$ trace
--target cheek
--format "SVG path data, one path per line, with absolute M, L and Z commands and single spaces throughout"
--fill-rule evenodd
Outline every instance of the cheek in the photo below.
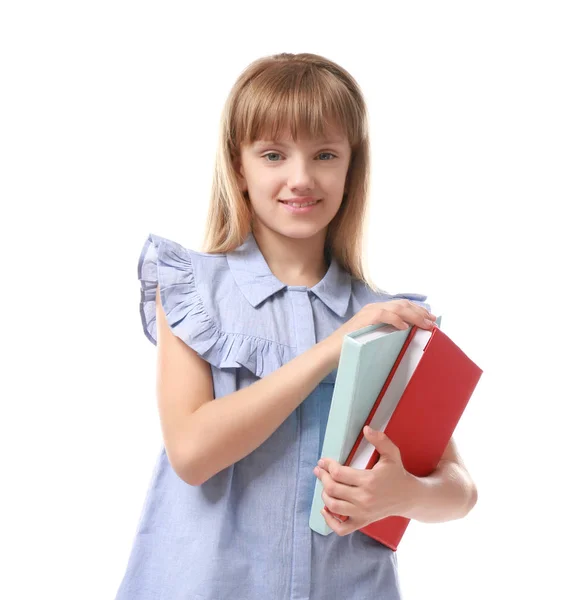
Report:
M 250 189 L 254 191 L 256 196 L 261 200 L 266 201 L 276 199 L 282 190 L 282 181 L 274 179 L 269 172 L 260 176 L 256 177 L 249 182 Z
M 278 192 L 272 188 L 268 188 L 265 183 L 263 184 L 259 184 L 249 189 L 249 193 L 250 203 L 253 211 L 257 214 L 263 215 L 269 218 L 271 214 L 275 213 L 278 210 L 279 206 L 276 199 Z
M 335 172 L 329 173 L 326 182 L 326 186 L 328 191 L 330 195 L 339 196 L 343 195 L 346 182 L 346 172 L 343 170 L 335 170 Z

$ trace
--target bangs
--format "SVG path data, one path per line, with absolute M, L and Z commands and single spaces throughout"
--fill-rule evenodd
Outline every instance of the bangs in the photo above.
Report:
M 230 91 L 222 112 L 204 247 L 204 252 L 225 254 L 238 248 L 254 228 L 254 211 L 250 197 L 242 188 L 238 174 L 242 148 L 260 140 L 281 142 L 290 137 L 296 144 L 306 138 L 317 146 L 339 135 L 348 140 L 351 150 L 350 162 L 346 173 L 343 199 L 337 212 L 327 226 L 324 251 L 328 256 L 335 257 L 341 267 L 353 277 L 372 286 L 364 269 L 362 253 L 365 223 L 370 189 L 370 150 L 367 109 L 362 91 L 353 76 L 341 66 L 322 56 L 310 53 L 282 53 L 259 58 L 242 71 Z
M 249 144 L 259 139 L 278 140 L 289 134 L 296 143 L 301 136 L 311 139 L 324 139 L 330 135 L 338 132 L 347 136 L 352 149 L 365 137 L 364 119 L 358 98 L 330 72 L 306 64 L 292 63 L 288 64 L 278 63 L 261 72 L 242 89 L 235 103 L 233 115 L 232 141 L 236 150 L 243 144 Z

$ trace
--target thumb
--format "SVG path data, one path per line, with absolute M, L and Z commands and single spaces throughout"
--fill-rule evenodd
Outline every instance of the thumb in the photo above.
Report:
M 368 426 L 365 426 L 363 430 L 364 436 L 376 449 L 380 455 L 380 458 L 386 457 L 394 461 L 400 461 L 400 450 L 383 431 L 374 430 Z

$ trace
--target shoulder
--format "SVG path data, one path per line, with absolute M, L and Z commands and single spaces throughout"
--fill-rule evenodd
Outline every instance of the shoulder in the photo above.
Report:
M 196 298 L 199 303 L 205 300 L 206 310 L 212 310 L 218 299 L 227 298 L 233 300 L 237 298 L 234 294 L 236 286 L 230 271 L 226 254 L 212 254 L 196 251 L 186 247 L 175 241 L 161 236 L 150 233 L 145 242 L 140 257 L 138 269 L 139 279 L 143 280 L 157 281 L 161 288 L 167 288 L 167 296 L 175 296 L 183 294 L 193 300 Z
M 139 270 L 144 269 L 143 263 L 151 262 L 151 266 L 158 266 L 191 270 L 205 276 L 215 271 L 219 273 L 227 268 L 227 259 L 226 254 L 209 254 L 190 249 L 173 240 L 155 234 L 149 233 L 140 255 Z
M 147 238 L 140 253 L 138 272 L 141 288 L 140 311 L 144 333 L 152 343 L 156 345 L 156 287 L 159 287 L 161 300 L 168 323 L 172 331 L 209 363 L 219 368 L 232 368 L 245 367 L 259 377 L 264 376 L 292 358 L 293 352 L 286 332 L 275 319 L 266 318 L 265 310 L 259 312 L 247 301 L 234 277 L 228 254 L 210 254 L 192 250 L 170 239 L 150 233 Z

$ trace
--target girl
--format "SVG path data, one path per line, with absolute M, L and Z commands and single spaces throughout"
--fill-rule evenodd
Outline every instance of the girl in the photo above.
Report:
M 145 502 L 118 600 L 247 600 L 400 598 L 395 553 L 356 530 L 389 514 L 399 514 L 428 522 L 464 517 L 475 501 L 475 488 L 451 442 L 436 473 L 426 478 L 416 478 L 403 470 L 398 449 L 380 431 L 366 434 L 382 455 L 372 471 L 356 471 L 326 459 L 318 463 L 344 334 L 375 323 L 431 328 L 435 319 L 421 295 L 388 295 L 369 284 L 361 260 L 362 233 L 368 196 L 369 142 L 364 101 L 357 83 L 344 69 L 322 57 L 310 54 L 280 54 L 255 61 L 238 78 L 227 100 L 223 115 L 204 253 L 192 251 L 171 240 L 150 234 L 143 248 L 138 269 L 142 292 L 140 307 L 144 333 L 157 347 L 157 395 L 164 443 Z M 324 537 L 309 529 L 309 514 L 316 477 L 322 478 L 326 507 L 349 518 L 344 524 L 323 513 L 335 533 Z

